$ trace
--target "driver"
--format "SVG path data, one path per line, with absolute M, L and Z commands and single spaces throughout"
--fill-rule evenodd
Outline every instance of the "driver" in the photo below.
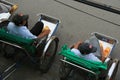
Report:
M 29 31 L 28 27 L 27 29 L 28 25 L 27 27 L 27 23 L 29 16 L 27 15 L 25 15 L 21 13 L 18 13 L 14 15 L 11 22 L 10 21 L 7 27 L 8 32 L 11 34 L 12 34 L 23 37 L 24 38 L 33 39 L 37 38 L 41 38 L 48 35 L 50 32 L 50 30 L 47 25 L 44 29 L 44 25 L 43 22 L 39 21 L 37 22 L 33 28 Z

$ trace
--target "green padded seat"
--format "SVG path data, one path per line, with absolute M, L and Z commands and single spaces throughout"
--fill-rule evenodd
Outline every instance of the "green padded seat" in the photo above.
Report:
M 77 56 L 72 52 L 71 53 L 70 47 L 69 49 L 67 45 L 64 45 L 59 53 L 59 54 L 64 56 L 65 58 L 66 56 L 66 60 L 70 62 L 72 62 L 81 66 L 83 66 L 83 67 L 88 69 L 91 70 L 97 74 L 99 74 L 101 70 L 107 70 L 107 63 L 98 62 L 96 61 L 92 61 L 81 58 Z
M 12 43 L 16 44 L 26 49 L 29 53 L 33 53 L 34 54 L 36 50 L 36 48 L 37 47 L 33 46 L 34 40 L 33 39 L 29 39 L 23 38 L 22 37 L 11 34 L 10 34 L 3 28 L 1 28 L 0 31 L 0 40 L 6 41 Z

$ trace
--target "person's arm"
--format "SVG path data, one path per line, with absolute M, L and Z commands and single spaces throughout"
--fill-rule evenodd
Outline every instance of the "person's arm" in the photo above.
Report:
M 49 26 L 48 28 L 47 25 L 44 29 L 43 27 L 43 31 L 38 35 L 38 38 L 41 38 L 48 35 L 50 32 Z
M 13 5 L 9 11 L 11 14 L 18 9 L 18 5 Z
M 78 49 L 79 45 L 84 41 L 79 40 L 78 42 L 73 45 L 74 48 Z

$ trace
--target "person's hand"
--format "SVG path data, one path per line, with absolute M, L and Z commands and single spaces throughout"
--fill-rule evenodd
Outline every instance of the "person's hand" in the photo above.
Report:
M 78 49 L 78 46 L 82 44 L 84 42 L 80 40 L 78 42 L 74 44 L 74 48 Z
M 48 31 L 49 30 L 50 32 L 50 28 L 47 26 L 45 26 L 42 31 Z
M 81 40 L 79 40 L 76 44 L 80 45 L 81 44 L 84 42 Z
M 41 38 L 45 36 L 48 36 L 51 31 L 48 26 L 45 26 L 45 28 L 43 28 L 42 33 L 41 32 L 38 36 L 38 38 Z
M 73 47 L 74 49 L 74 44 L 72 45 L 71 45 L 68 47 L 72 49 Z
M 17 5 L 13 5 L 9 11 L 11 14 L 18 9 L 18 5 L 16 4 Z

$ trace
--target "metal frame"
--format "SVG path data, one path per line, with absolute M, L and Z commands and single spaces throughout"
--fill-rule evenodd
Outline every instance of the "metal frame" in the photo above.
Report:
M 38 21 L 40 21 L 44 20 L 50 22 L 54 24 L 56 24 L 56 26 L 53 32 L 50 36 L 48 34 L 48 39 L 46 40 L 49 40 L 51 36 L 54 36 L 56 31 L 57 31 L 58 27 L 59 23 L 60 25 L 60 20 L 52 16 L 46 14 L 40 13 L 36 14 L 41 17 L 39 19 Z
M 112 80 L 110 79 L 114 80 L 115 76 L 117 72 L 119 61 L 119 60 L 115 58 L 116 59 L 112 59 L 110 56 L 110 55 L 103 61 L 106 63 L 107 63 L 109 67 L 107 71 L 109 73 L 105 74 L 108 75 L 104 77 L 107 78 L 104 80 Z M 80 69 L 89 73 L 93 74 L 95 76 L 95 80 L 99 80 L 99 75 L 98 75 L 94 72 L 88 69 L 86 69 L 86 68 L 71 62 L 70 62 L 65 59 L 67 58 L 63 56 L 63 59 L 60 59 L 61 62 L 66 63 Z M 115 45 L 119 43 L 117 39 L 111 37 L 97 32 L 93 32 L 92 34 L 91 32 L 91 35 L 95 35 L 96 36 L 97 35 L 101 37 L 103 37 L 109 40 L 113 40 L 114 44 L 113 42 L 113 46 L 112 51 L 113 49 L 115 46 Z M 112 64 L 109 64 L 111 60 Z M 110 54 L 112 52 L 111 50 Z M 98 40 L 100 40 L 99 38 Z M 64 64 L 63 63 L 63 65 L 64 65 Z
M 42 20 L 44 16 L 44 20 L 45 18 L 47 21 L 47 17 L 49 22 L 50 19 L 50 22 L 54 22 L 56 24 L 55 29 L 51 36 L 48 38 L 49 37 L 45 37 L 47 38 L 46 43 L 43 49 L 41 57 L 39 57 L 40 60 L 44 59 L 44 57 L 46 53 L 47 49 L 50 45 L 52 41 L 55 41 L 56 45 L 55 43 L 56 47 L 57 50 L 59 39 L 55 36 L 53 36 L 55 33 L 57 29 L 59 24 L 59 20 L 53 17 L 49 17 L 45 15 L 42 14 L 41 16 L 43 17 L 40 17 L 40 20 Z M 26 49 L 14 43 L 12 43 L 2 40 L 0 40 L 0 42 L 1 42 L 8 45 L 15 47 L 21 50 L 26 54 L 24 55 L 27 55 L 31 61 L 37 65 L 38 65 L 37 61 L 38 63 L 38 58 L 37 60 L 31 55 L 29 53 Z M 39 40 L 37 41 L 39 41 L 37 45 L 32 44 L 35 46 L 37 47 L 35 48 L 39 47 L 40 43 L 41 45 L 42 40 L 43 39 Z M 5 80 L 7 76 L 6 75 L 3 79 L 2 77 L 2 80 L 4 79 Z M 16 62 L 15 64 L 13 67 L 16 68 L 14 67 L 15 65 L 16 67 Z M 10 73 L 11 75 L 12 70 Z M 9 69 L 10 68 L 6 69 L 9 70 Z M 1 74 L 0 76 L 2 76 Z M 36 41 L 36 40 L 35 39 L 35 41 Z M 56 53 L 55 52 L 55 54 L 56 54 Z M 15 69 L 15 70 L 16 70 L 17 69 Z M 5 69 L 5 71 L 6 71 L 6 70 Z M 13 69 L 13 71 L 14 71 L 14 70 Z M 4 73 L 4 72 L 3 71 L 3 73 Z
M 96 76 L 97 74 L 94 72 L 90 70 L 83 67 L 77 65 L 65 60 L 61 59 L 59 60 L 66 63 L 67 63 L 78 68 L 83 69 L 83 70 L 88 72 L 91 73 Z
M 115 72 L 114 73 L 115 69 L 116 69 L 117 69 L 119 62 L 119 60 L 118 59 L 114 59 L 112 64 L 108 72 L 108 74 L 107 79 L 110 80 L 111 80 L 113 76 L 112 76 Z M 117 71 L 118 70 L 116 70 L 116 71 Z
M 112 78 L 114 78 L 116 74 L 115 69 L 117 72 L 118 67 L 117 69 L 119 62 L 119 60 L 118 59 L 114 59 L 112 60 L 112 59 L 108 57 L 107 59 L 106 57 L 106 60 L 104 62 L 108 63 L 111 59 L 112 61 L 112 64 L 111 64 L 109 69 L 105 80 L 112 80 L 110 79 L 115 80 Z M 62 60 L 61 58 L 60 61 L 68 64 L 83 70 L 84 71 L 85 71 L 94 75 L 95 76 L 95 80 L 99 79 L 98 78 L 98 75 L 94 72 L 81 66 L 70 62 L 65 60 L 65 56 Z

